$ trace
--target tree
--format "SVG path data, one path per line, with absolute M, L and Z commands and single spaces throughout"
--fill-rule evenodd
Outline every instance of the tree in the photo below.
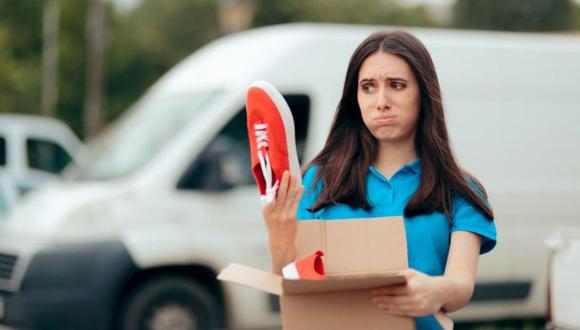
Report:
M 574 23 L 573 28 L 576 30 L 580 30 L 580 5 L 578 4 L 577 3 L 574 7 Z
M 46 0 L 44 5 L 43 22 L 43 40 L 42 63 L 42 114 L 49 116 L 54 116 L 56 112 L 56 107 L 58 96 L 58 48 L 59 22 L 59 15 L 60 7 L 59 0 Z
M 303 0 L 286 1 L 282 0 L 255 0 L 256 14 L 254 20 L 254 26 L 260 26 L 293 22 L 320 22 L 393 25 L 436 26 L 435 22 L 431 19 L 424 6 L 405 7 L 399 6 L 395 0 L 321 0 L 317 1 Z
M 59 75 L 58 79 L 59 89 L 57 108 L 57 117 L 67 122 L 78 135 L 82 137 L 85 136 L 83 120 L 83 108 L 85 96 L 86 80 L 85 74 L 87 57 L 86 40 L 86 14 L 88 11 L 89 0 L 60 0 L 61 9 L 60 22 L 61 25 L 59 39 Z
M 453 9 L 454 19 L 454 26 L 460 28 L 475 29 L 498 30 L 521 31 L 536 31 L 567 30 L 572 28 L 573 18 L 573 4 L 571 0 L 457 0 L 454 5 Z
M 0 0 L 0 111 L 4 112 L 37 113 L 40 107 L 40 54 L 42 46 L 41 29 L 42 3 L 38 1 L 24 1 Z
M 102 120 L 103 104 L 104 59 L 105 45 L 106 39 L 105 34 L 106 10 L 103 0 L 92 0 L 88 10 L 86 27 L 87 39 L 86 45 L 87 51 L 86 90 L 83 116 L 85 135 L 90 138 L 97 134 L 103 124 Z
M 155 81 L 170 68 L 190 54 L 198 48 L 220 36 L 217 18 L 217 4 L 215 0 L 144 0 L 143 4 L 129 13 L 113 15 L 111 25 L 112 35 L 110 48 L 107 59 L 108 66 L 107 71 L 108 78 L 106 88 L 108 110 L 107 119 L 115 118 L 131 104 Z

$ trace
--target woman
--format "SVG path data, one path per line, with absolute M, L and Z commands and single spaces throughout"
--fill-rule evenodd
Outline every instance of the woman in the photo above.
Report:
M 404 216 L 408 248 L 407 285 L 374 289 L 369 297 L 381 309 L 390 314 L 417 317 L 417 329 L 440 329 L 439 325 L 432 315 L 438 311 L 453 312 L 466 304 L 472 295 L 479 254 L 488 252 L 495 246 L 496 234 L 492 211 L 483 188 L 478 181 L 459 166 L 451 149 L 446 127 L 439 83 L 430 55 L 422 43 L 409 33 L 399 31 L 374 33 L 361 43 L 353 54 L 348 67 L 343 91 L 329 136 L 323 149 L 307 167 L 303 180 L 306 193 L 302 196 L 303 187 L 296 184 L 296 179 L 284 173 L 276 200 L 262 208 L 268 229 L 274 271 L 278 273 L 283 266 L 294 259 L 294 241 L 297 219 L 339 219 L 396 216 Z

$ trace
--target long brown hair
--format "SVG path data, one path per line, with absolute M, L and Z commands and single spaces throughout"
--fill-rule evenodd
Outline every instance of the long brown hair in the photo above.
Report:
M 364 124 L 357 100 L 358 75 L 361 65 L 367 57 L 380 51 L 399 56 L 409 65 L 413 72 L 420 88 L 420 111 L 415 138 L 415 145 L 421 166 L 420 185 L 405 207 L 404 216 L 409 217 L 438 211 L 444 213 L 451 221 L 453 197 L 456 193 L 468 201 L 490 220 L 493 220 L 493 212 L 485 200 L 487 196 L 483 187 L 476 178 L 460 168 L 452 152 L 446 126 L 439 82 L 432 60 L 425 46 L 415 36 L 403 31 L 377 32 L 371 35 L 358 46 L 351 57 L 346 74 L 342 96 L 339 102 L 329 135 L 323 149 L 307 166 L 318 165 L 314 184 L 322 179 L 322 189 L 310 211 L 316 211 L 333 204 L 346 204 L 355 208 L 372 209 L 366 197 L 366 179 L 369 167 L 376 158 L 378 150 L 378 143 Z

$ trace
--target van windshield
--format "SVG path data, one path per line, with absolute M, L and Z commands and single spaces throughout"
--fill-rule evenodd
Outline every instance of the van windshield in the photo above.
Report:
M 106 180 L 120 177 L 130 174 L 154 158 L 167 144 L 174 137 L 178 134 L 188 125 L 200 118 L 220 96 L 222 93 L 218 91 L 206 91 L 185 94 L 183 95 L 152 99 L 145 99 L 139 102 L 106 131 L 88 145 L 85 156 L 80 159 L 78 164 L 68 170 L 64 177 L 73 180 Z

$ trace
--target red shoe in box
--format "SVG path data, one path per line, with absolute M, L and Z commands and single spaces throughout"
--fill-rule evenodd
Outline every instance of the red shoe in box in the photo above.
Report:
M 291 263 L 285 266 L 282 270 L 283 278 L 288 279 L 295 280 L 299 279 L 314 280 L 322 280 L 326 279 L 322 257 L 324 254 L 322 251 L 318 250 L 314 253 L 304 258 Z
M 257 183 L 262 203 L 268 203 L 274 200 L 283 172 L 288 171 L 297 178 L 301 184 L 301 174 L 296 149 L 293 117 L 288 105 L 281 94 L 270 84 L 264 81 L 258 81 L 251 84 L 247 92 L 246 102 L 247 122 L 251 153 L 253 175 Z

